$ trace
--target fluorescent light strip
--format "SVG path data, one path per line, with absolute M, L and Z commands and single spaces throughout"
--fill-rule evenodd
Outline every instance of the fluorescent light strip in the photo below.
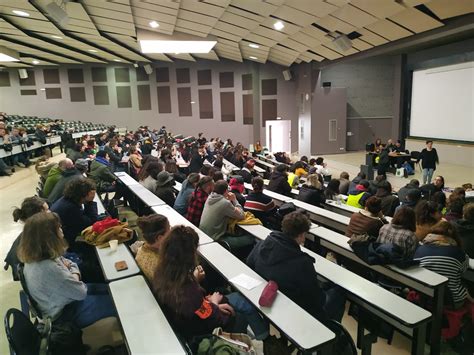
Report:
M 0 62 L 16 62 L 20 60 L 13 57 L 6 54 L 0 52 Z
M 56 35 L 51 35 L 52 38 L 59 39 L 63 39 L 63 37 Z
M 149 22 L 150 27 L 154 28 L 158 28 L 160 26 L 158 22 L 156 21 L 153 21 Z
M 250 42 L 249 47 L 254 48 L 256 49 L 260 47 L 259 45 L 252 43 L 251 44 Z
M 36 65 L 41 63 L 39 62 L 41 61 L 36 60 L 33 60 L 32 63 Z
M 24 11 L 18 10 L 12 10 L 12 14 L 13 13 L 19 16 L 25 17 L 29 17 L 30 15 L 30 14 Z
M 179 41 L 157 40 L 140 40 L 140 44 L 142 53 L 167 53 L 171 54 L 182 53 L 209 53 L 214 46 L 216 45 L 217 41 Z
M 284 27 L 284 25 L 282 21 L 278 21 L 274 23 L 273 27 L 277 30 L 279 31 L 283 29 Z

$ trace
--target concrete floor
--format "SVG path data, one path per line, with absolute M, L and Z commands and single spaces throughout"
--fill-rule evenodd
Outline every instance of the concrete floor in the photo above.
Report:
M 12 214 L 13 206 L 19 206 L 24 198 L 34 195 L 38 177 L 33 166 L 26 168 L 18 168 L 13 177 L 0 177 L 0 192 L 3 200 L 0 206 L 0 257 L 2 261 L 14 240 L 22 230 L 22 223 L 13 223 Z M 0 314 L 2 318 L 8 308 L 20 308 L 18 293 L 20 286 L 18 282 L 12 281 L 11 272 L 0 270 Z M 341 171 L 347 171 L 352 179 L 359 170 L 359 166 L 364 160 L 364 152 L 359 152 L 339 155 L 331 155 L 325 156 L 329 167 L 332 171 L 334 176 L 338 176 Z M 455 187 L 467 182 L 474 182 L 474 171 L 468 168 L 449 164 L 442 164 L 435 173 L 445 176 L 446 186 Z M 409 354 L 411 341 L 396 332 L 392 345 L 388 346 L 385 340 L 379 340 L 373 347 L 373 354 L 380 355 Z M 9 352 L 2 321 L 0 321 L 0 354 L 8 354 Z M 356 322 L 353 318 L 346 315 L 343 320 L 343 324 L 348 328 L 354 339 L 356 334 Z M 407 179 L 388 176 L 395 190 L 407 184 Z M 449 354 L 453 353 L 446 344 L 443 344 L 443 354 Z M 56 153 L 52 159 L 57 161 L 65 155 Z M 114 334 L 117 329 L 116 324 L 110 326 Z M 414 178 L 421 178 L 421 174 L 418 170 Z M 111 337 L 117 341 L 116 334 Z

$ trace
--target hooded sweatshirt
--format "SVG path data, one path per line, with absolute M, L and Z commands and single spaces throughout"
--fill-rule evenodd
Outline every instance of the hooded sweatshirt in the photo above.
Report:
M 315 259 L 303 252 L 298 244 L 288 236 L 281 232 L 272 231 L 266 239 L 258 243 L 247 258 L 247 264 L 259 274 L 266 279 L 275 281 L 282 292 L 300 306 L 312 315 L 320 320 L 324 320 L 326 316 L 323 306 L 321 291 L 314 266 Z
M 234 203 L 226 199 L 223 195 L 213 192 L 212 192 L 207 199 L 205 203 L 200 222 L 199 228 L 214 240 L 217 240 L 225 234 L 227 229 L 228 223 L 230 219 L 243 220 L 245 215 L 242 207 L 237 200 Z
M 182 183 L 182 187 L 177 196 L 174 204 L 173 208 L 177 211 L 182 215 L 185 215 L 187 211 L 188 203 L 191 195 L 195 188 L 194 187 L 187 179 Z
M 286 172 L 284 172 L 274 171 L 271 176 L 268 186 L 268 190 L 288 196 L 292 195 L 291 194 L 291 187 L 288 182 L 288 176 Z
M 43 197 L 47 198 L 53 189 L 54 187 L 61 177 L 62 171 L 59 167 L 54 167 L 49 171 L 48 176 L 45 182 L 42 193 L 43 193 Z

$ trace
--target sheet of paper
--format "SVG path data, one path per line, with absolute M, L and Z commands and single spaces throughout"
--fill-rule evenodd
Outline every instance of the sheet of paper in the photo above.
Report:
M 232 283 L 245 288 L 245 289 L 250 290 L 256 287 L 262 283 L 262 281 L 253 278 L 245 274 L 240 274 L 235 277 L 229 280 Z
M 474 269 L 474 259 L 469 259 L 469 267 L 470 269 Z

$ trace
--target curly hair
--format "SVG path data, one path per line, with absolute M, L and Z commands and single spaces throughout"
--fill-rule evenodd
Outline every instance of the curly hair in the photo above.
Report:
M 64 192 L 64 197 L 73 201 L 80 204 L 82 199 L 85 198 L 90 191 L 96 190 L 96 185 L 94 181 L 90 179 L 86 178 L 82 179 L 74 179 L 67 183 Z

